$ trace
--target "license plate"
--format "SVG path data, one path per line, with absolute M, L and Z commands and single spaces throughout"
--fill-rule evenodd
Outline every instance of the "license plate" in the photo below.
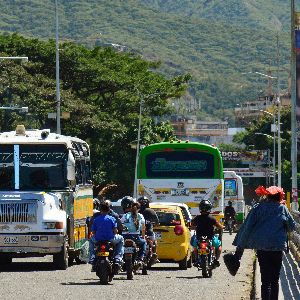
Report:
M 18 244 L 18 237 L 16 236 L 12 236 L 8 237 L 4 237 L 4 244 Z
M 209 252 L 205 249 L 199 249 L 198 252 L 198 254 L 203 255 L 209 254 L 207 253 Z
M 172 189 L 171 191 L 171 195 L 174 196 L 188 196 L 189 194 L 189 190 L 187 189 Z
M 95 255 L 100 256 L 106 256 L 104 257 L 109 256 L 109 252 L 99 252 Z
M 134 247 L 124 247 L 124 253 L 134 253 L 135 249 Z
M 162 238 L 162 234 L 158 232 L 155 232 L 155 235 L 156 239 L 161 239 Z

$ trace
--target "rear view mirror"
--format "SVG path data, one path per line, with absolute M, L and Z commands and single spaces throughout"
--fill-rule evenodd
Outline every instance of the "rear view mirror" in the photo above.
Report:
M 75 160 L 73 155 L 70 150 L 68 154 L 67 169 L 67 177 L 68 181 L 74 181 L 75 179 Z

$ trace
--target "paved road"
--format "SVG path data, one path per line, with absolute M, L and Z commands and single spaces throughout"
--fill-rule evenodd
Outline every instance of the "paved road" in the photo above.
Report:
M 248 251 L 244 255 L 241 267 L 239 272 L 234 278 L 229 274 L 221 260 L 221 266 L 214 270 L 212 279 L 202 278 L 201 273 L 194 267 L 186 271 L 178 270 L 177 264 L 159 264 L 151 270 L 147 276 L 139 275 L 135 276 L 133 281 L 126 280 L 125 274 L 121 274 L 115 277 L 111 285 L 105 286 L 100 285 L 95 273 L 90 273 L 90 265 L 75 265 L 70 267 L 65 271 L 59 271 L 53 270 L 51 262 L 52 257 L 38 258 L 15 259 L 12 265 L 1 271 L 0 276 L 1 287 L 0 292 L 1 299 L 27 300 L 28 299 L 53 299 L 57 300 L 64 299 L 116 299 L 120 300 L 135 299 L 170 299 L 174 300 L 179 299 L 229 299 L 233 300 L 238 299 L 249 299 L 251 278 L 253 259 L 253 251 Z M 234 237 L 224 233 L 223 250 L 228 251 L 234 248 L 230 245 Z

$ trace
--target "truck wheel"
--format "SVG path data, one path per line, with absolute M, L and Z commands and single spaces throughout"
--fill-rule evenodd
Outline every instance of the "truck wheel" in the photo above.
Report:
M 10 255 L 6 254 L 0 254 L 0 265 L 7 265 L 12 263 L 12 257 Z
M 56 268 L 60 270 L 65 270 L 68 268 L 68 264 L 69 260 L 67 246 L 67 242 L 64 242 L 64 244 L 61 251 L 60 252 L 53 255 L 53 262 Z

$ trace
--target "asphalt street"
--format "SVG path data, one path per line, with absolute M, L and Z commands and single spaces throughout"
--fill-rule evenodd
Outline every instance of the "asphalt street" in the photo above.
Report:
M 220 267 L 214 270 L 212 278 L 202 278 L 201 272 L 194 267 L 187 270 L 178 270 L 178 264 L 157 264 L 150 270 L 148 275 L 136 275 L 132 281 L 126 280 L 125 272 L 116 276 L 110 285 L 104 286 L 100 285 L 96 274 L 90 272 L 91 266 L 83 264 L 70 266 L 66 271 L 58 271 L 53 269 L 51 256 L 39 258 L 14 259 L 11 265 L 1 270 L 0 275 L 1 288 L 0 291 L 0 298 L 8 300 L 47 299 L 120 299 L 124 300 L 129 299 L 201 299 L 229 299 L 233 300 L 238 299 L 250 299 L 251 279 L 252 278 L 253 252 L 249 250 L 245 252 L 240 269 L 237 275 L 233 278 L 227 271 L 222 259 Z M 233 250 L 232 242 L 234 235 L 230 236 L 226 232 L 223 236 L 223 251 L 228 251 Z

